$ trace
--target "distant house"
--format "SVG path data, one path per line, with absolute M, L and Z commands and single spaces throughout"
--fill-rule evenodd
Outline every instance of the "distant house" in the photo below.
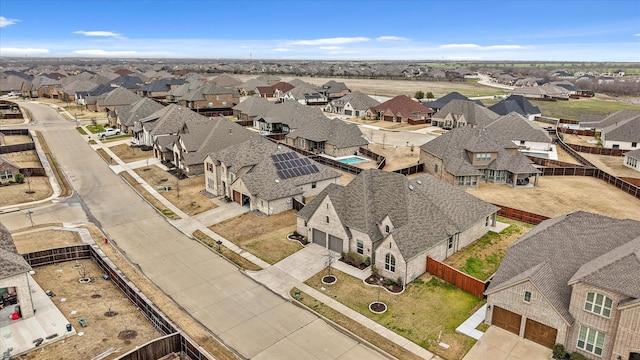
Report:
M 6 183 L 10 182 L 15 181 L 15 174 L 19 173 L 20 167 L 16 164 L 0 154 L 0 183 Z
M 0 222 L 0 262 L 3 264 L 0 267 L 0 289 L 11 289 L 7 296 L 14 300 L 8 302 L 11 304 L 19 304 L 21 317 L 25 319 L 32 317 L 35 313 L 29 283 L 29 272 L 32 268 L 21 255 L 19 255 L 9 230 Z
M 331 113 L 349 116 L 361 117 L 365 115 L 367 110 L 380 104 L 378 101 L 363 93 L 358 91 L 354 91 L 342 97 L 333 100 L 325 106 L 325 111 Z
M 639 148 L 640 140 L 640 110 L 622 110 L 600 119 L 596 119 L 592 121 L 580 121 L 580 128 L 595 130 L 601 133 L 600 135 L 603 147 L 606 148 L 628 150 L 634 150 Z
M 96 98 L 95 106 L 88 106 L 88 108 L 94 110 L 107 112 L 114 111 L 117 106 L 131 105 L 140 100 L 142 97 L 131 91 L 124 88 L 118 88 L 114 88 L 110 92 L 102 94 Z
M 170 90 L 175 88 L 187 82 L 182 79 L 169 78 L 171 79 L 162 79 L 156 80 L 144 85 L 137 89 L 138 95 L 151 98 L 161 103 L 166 101 L 166 98 Z
M 624 153 L 624 159 L 623 161 L 624 165 L 635 170 L 640 172 L 640 149 L 637 149 Z
M 431 123 L 436 126 L 446 129 L 450 129 L 462 127 L 482 127 L 497 119 L 500 115 L 470 100 L 465 100 L 453 99 L 432 116 Z
M 173 104 L 171 104 L 139 120 L 133 127 L 134 136 L 132 142 L 137 145 L 151 147 L 158 146 L 158 140 L 161 139 L 167 140 L 166 145 L 172 145 L 178 134 L 183 128 L 187 122 L 208 122 L 209 119 L 190 110 L 190 109 Z M 163 146 L 165 141 L 156 151 L 155 156 L 164 160 L 172 160 L 172 148 L 165 149 Z M 168 153 L 164 156 L 160 153 Z M 171 140 L 167 139 L 172 136 Z
M 525 98 L 521 96 L 515 95 L 510 95 L 510 96 L 494 105 L 490 106 L 488 109 L 500 115 L 506 115 L 513 112 L 517 113 L 525 117 L 530 120 L 533 120 L 537 117 L 541 116 L 541 112 L 539 108 L 535 106 Z
M 417 121 L 430 122 L 433 110 L 424 106 L 405 95 L 399 95 L 387 101 L 368 109 L 366 113 L 366 117 L 387 121 L 407 123 L 410 121 Z
M 142 98 L 130 105 L 124 105 L 116 106 L 115 111 L 117 127 L 124 133 L 130 133 L 135 124 L 140 122 L 141 119 L 143 119 L 164 107 L 164 106 L 149 98 Z
M 239 94 L 235 89 L 227 87 L 220 87 L 213 84 L 202 84 L 194 88 L 189 89 L 187 93 L 182 95 L 178 100 L 178 104 L 189 108 L 199 113 L 210 116 L 228 115 L 232 114 L 232 108 L 239 103 Z
M 437 112 L 450 102 L 450 101 L 455 100 L 467 100 L 472 101 L 481 106 L 484 106 L 480 100 L 471 100 L 465 96 L 457 92 L 451 92 L 436 100 L 423 103 L 423 105 L 428 107 L 432 109 Z
M 271 109 L 276 105 L 265 98 L 254 96 L 252 96 L 241 102 L 237 105 L 233 107 L 233 116 L 239 120 L 249 121 L 253 121 L 258 117 L 264 115 Z
M 505 139 L 501 134 L 489 128 L 478 128 L 461 127 L 452 130 L 420 146 L 420 162 L 425 164 L 425 171 L 443 181 L 455 186 L 476 188 L 480 182 L 493 183 L 505 183 L 515 187 L 520 186 L 537 185 L 540 171 L 532 165 L 532 161 L 518 150 L 519 146 L 509 139 Z
M 486 322 L 548 347 L 561 343 L 568 352 L 577 352 L 589 359 L 619 359 L 634 360 L 640 357 L 640 268 L 640 221 L 616 219 L 580 211 L 545 220 L 511 245 L 486 291 L 487 299 Z
M 373 169 L 363 171 L 346 186 L 331 184 L 297 214 L 297 231 L 315 243 L 338 253 L 353 252 L 370 259 L 371 264 L 376 267 L 381 275 L 394 281 L 399 280 L 403 285 L 411 282 L 426 271 L 426 258 L 431 257 L 440 260 L 444 260 L 488 232 L 491 226 L 495 226 L 497 208 L 465 192 L 428 175 L 410 179 L 400 174 Z
M 522 87 L 516 88 L 510 92 L 513 95 L 517 95 L 522 96 L 529 99 L 536 99 L 559 100 L 568 100 L 571 91 L 561 87 L 550 84 L 545 84 L 541 86 Z
M 293 199 L 299 202 L 304 203 L 306 197 L 315 196 L 330 184 L 335 184 L 341 175 L 332 169 L 317 163 L 285 147 L 262 138 L 255 138 L 209 154 L 204 161 L 206 191 L 217 196 L 225 196 L 240 204 L 267 215 L 273 215 L 293 208 Z
M 329 101 L 340 98 L 350 93 L 351 91 L 345 83 L 331 80 L 321 86 L 321 92 Z
M 269 98 L 278 98 L 282 96 L 287 92 L 294 88 L 294 86 L 288 83 L 284 82 L 278 82 L 272 85 L 262 86 L 257 86 L 255 90 L 256 95 L 260 97 Z
M 282 101 L 296 101 L 302 104 L 311 106 L 316 105 L 326 105 L 328 102 L 328 98 L 323 94 L 319 88 L 314 85 L 308 84 L 303 84 L 298 86 L 297 86 L 287 92 L 283 95 L 279 97 Z

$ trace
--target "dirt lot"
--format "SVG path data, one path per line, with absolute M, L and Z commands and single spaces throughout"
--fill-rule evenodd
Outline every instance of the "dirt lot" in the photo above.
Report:
M 174 176 L 156 166 L 147 166 L 147 167 L 136 169 L 136 173 L 142 177 L 147 183 L 153 187 L 162 186 L 170 186 L 172 190 L 164 191 L 159 192 L 173 204 L 189 215 L 193 215 L 213 209 L 217 207 L 212 201 L 199 192 L 204 189 L 204 175 L 179 180 Z
M 31 143 L 33 142 L 31 138 L 29 136 L 25 135 L 9 135 L 11 136 L 6 136 L 4 137 L 5 145 L 10 145 L 27 143 Z
M 119 144 L 121 145 L 112 146 L 108 148 L 119 158 L 123 161 L 127 163 L 136 161 L 141 160 L 153 158 L 153 151 L 142 151 L 140 148 L 127 145 L 128 144 Z
M 419 146 L 413 146 L 413 152 L 411 147 L 400 147 L 386 146 L 383 148 L 381 144 L 369 144 L 369 149 L 375 153 L 385 156 L 386 160 L 386 165 L 384 170 L 389 171 L 404 168 L 418 163 L 420 151 Z
M 640 178 L 640 172 L 634 170 L 624 165 L 624 157 L 620 156 L 614 156 L 600 155 L 584 153 L 580 153 L 584 158 L 602 170 L 610 174 L 621 177 Z
M 67 246 L 71 245 L 82 244 L 81 238 L 77 232 L 71 231 L 48 229 L 44 229 L 18 235 L 12 235 L 18 252 L 22 254 L 36 251 L 46 249 Z
M 13 162 L 20 167 L 40 167 L 42 166 L 40 162 L 39 158 L 35 150 L 26 150 L 28 151 L 15 152 L 3 154 L 3 157 Z
M 591 212 L 618 218 L 628 218 L 640 220 L 640 201 L 603 181 L 592 177 L 572 176 L 549 176 L 540 178 L 538 187 L 524 188 L 514 189 L 507 185 L 501 184 L 489 184 L 481 183 L 478 189 L 468 190 L 469 193 L 487 201 L 552 217 L 579 210 Z
M 23 124 L 25 120 L 26 119 L 7 119 L 4 118 L 0 119 L 0 125 L 12 125 Z
M 25 183 L 19 184 L 15 183 L 10 185 L 0 186 L 0 207 L 45 199 L 53 194 L 53 190 L 47 177 L 31 177 L 25 178 Z M 34 193 L 28 193 L 29 189 Z

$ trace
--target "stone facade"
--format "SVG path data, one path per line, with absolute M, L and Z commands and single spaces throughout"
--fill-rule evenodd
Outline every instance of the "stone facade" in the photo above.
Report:
M 443 160 L 431 154 L 424 151 L 420 151 L 420 163 L 424 163 L 425 172 L 451 185 L 456 186 L 457 182 L 455 176 L 445 170 Z
M 629 354 L 633 352 L 640 353 L 640 325 L 640 302 L 636 301 L 634 304 L 627 306 L 620 306 L 619 308 L 620 312 L 616 337 L 611 356 L 611 358 L 616 359 L 618 355 L 624 360 L 629 360 Z

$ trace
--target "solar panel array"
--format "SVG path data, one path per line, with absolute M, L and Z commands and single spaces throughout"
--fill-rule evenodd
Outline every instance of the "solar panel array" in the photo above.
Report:
M 319 171 L 318 167 L 307 158 L 299 158 L 296 152 L 289 152 L 285 153 L 270 155 L 277 170 L 277 174 L 280 179 L 286 179 L 320 172 Z

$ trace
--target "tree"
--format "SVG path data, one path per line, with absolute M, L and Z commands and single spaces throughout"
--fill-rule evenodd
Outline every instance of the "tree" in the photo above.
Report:
M 424 92 L 420 90 L 419 90 L 415 92 L 414 98 L 418 100 L 422 100 L 425 96 Z
M 16 173 L 14 177 L 16 183 L 20 184 L 24 183 L 24 175 L 21 173 Z
M 427 92 L 426 94 L 426 98 L 429 99 L 429 100 L 434 98 L 435 97 L 433 93 L 431 92 Z

